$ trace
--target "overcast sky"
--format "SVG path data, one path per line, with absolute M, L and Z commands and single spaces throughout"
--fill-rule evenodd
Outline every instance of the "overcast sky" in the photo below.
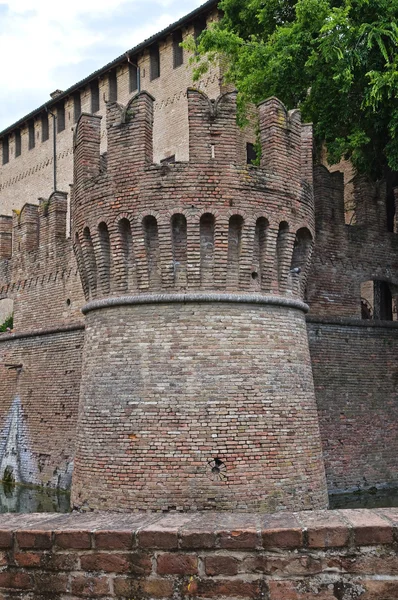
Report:
M 202 4 L 205 0 L 55 0 L 12 0 L 5 2 L 0 1 L 0 47 L 2 83 L 0 87 L 0 131 L 51 98 L 49 94 L 56 89 L 64 90 L 129 49 L 161 30 Z

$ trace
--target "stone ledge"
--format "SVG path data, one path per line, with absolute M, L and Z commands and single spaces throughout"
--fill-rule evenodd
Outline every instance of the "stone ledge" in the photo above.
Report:
M 77 600 L 81 598 L 140 600 L 160 599 L 181 600 L 234 598 L 240 600 L 396 600 L 398 596 L 398 565 L 397 544 L 398 508 L 387 509 L 324 511 L 270 514 L 214 513 L 170 513 L 166 515 L 143 513 L 94 513 L 61 515 L 47 514 L 9 514 L 0 516 L 0 598 Z
M 59 515 L 37 513 L 28 515 L 22 514 L 0 514 L 0 548 L 12 548 L 15 543 L 20 548 L 41 549 L 54 547 L 68 549 L 125 549 L 130 548 L 175 550 L 180 549 L 198 549 L 257 550 L 273 548 L 316 548 L 349 547 L 398 543 L 398 508 L 384 508 L 386 509 L 324 510 L 269 514 L 220 512 L 186 513 L 171 513 L 164 515 L 153 513 L 75 513 Z

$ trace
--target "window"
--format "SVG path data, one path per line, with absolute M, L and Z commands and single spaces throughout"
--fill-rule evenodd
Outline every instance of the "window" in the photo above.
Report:
M 247 160 L 247 164 L 253 164 L 257 157 L 257 155 L 254 144 L 250 143 L 247 143 L 246 146 Z
M 41 125 L 42 136 L 41 138 L 43 143 L 49 139 L 49 118 L 48 113 L 44 113 L 41 117 Z
M 138 90 L 138 68 L 136 64 L 133 64 L 129 63 L 129 92 L 131 93 L 137 90 Z
M 90 86 L 91 96 L 91 112 L 94 113 L 98 112 L 100 107 L 100 102 L 99 87 L 98 80 L 94 80 L 96 81 L 91 82 Z
M 183 31 L 179 30 L 173 33 L 173 67 L 176 68 L 183 64 L 183 49 L 180 44 L 182 43 L 182 32 Z
M 15 157 L 17 157 L 21 155 L 21 133 L 20 129 L 17 129 L 15 132 Z
M 7 136 L 3 138 L 2 143 L 2 161 L 3 165 L 9 162 L 9 137 Z
M 62 103 L 57 106 L 57 132 L 59 133 L 65 130 L 65 106 L 63 101 Z
M 194 36 L 195 40 L 199 37 L 202 32 L 207 28 L 207 21 L 205 16 L 200 16 L 202 17 L 197 18 L 194 23 Z
M 110 72 L 108 77 L 109 93 L 109 101 L 113 102 L 117 101 L 117 75 L 116 70 Z
M 33 149 L 35 146 L 35 130 L 34 121 L 32 120 L 28 122 L 28 146 L 29 150 Z
M 150 48 L 150 79 L 153 80 L 159 77 L 160 77 L 160 55 L 159 46 L 160 45 L 156 44 Z
M 80 92 L 76 92 L 73 97 L 74 107 L 74 122 L 77 122 L 81 114 L 81 97 Z
M 397 320 L 398 316 L 394 307 L 393 304 L 391 291 L 388 282 L 379 280 L 370 280 L 362 283 L 360 292 L 361 296 L 361 313 L 362 319 L 389 320 Z

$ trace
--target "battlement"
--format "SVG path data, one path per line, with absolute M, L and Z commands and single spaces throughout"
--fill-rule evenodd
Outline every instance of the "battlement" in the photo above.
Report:
M 277 99 L 272 98 L 259 105 L 259 116 L 262 157 L 260 167 L 248 166 L 238 152 L 238 128 L 236 122 L 236 93 L 227 93 L 212 101 L 201 91 L 187 89 L 190 159 L 188 163 L 154 165 L 152 147 L 153 97 L 145 92 L 136 95 L 126 107 L 110 102 L 107 109 L 108 145 L 106 163 L 100 157 L 100 118 L 82 114 L 75 132 L 75 152 L 72 218 L 73 241 L 86 299 L 129 293 L 167 292 L 189 290 L 239 291 L 302 296 L 313 243 L 314 223 L 312 187 L 312 130 L 310 125 L 302 125 L 299 111 L 288 112 Z

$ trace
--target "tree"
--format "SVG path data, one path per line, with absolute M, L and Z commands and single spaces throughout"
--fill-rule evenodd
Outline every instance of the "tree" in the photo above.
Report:
M 326 147 L 330 165 L 344 158 L 351 161 L 358 172 L 367 174 L 376 179 L 398 170 L 398 27 L 396 23 L 398 15 L 398 0 L 221 0 L 219 7 L 222 12 L 221 20 L 208 30 L 204 31 L 196 42 L 196 78 L 200 76 L 212 60 L 221 60 L 226 67 L 226 79 L 238 88 L 240 113 L 242 117 L 248 104 L 274 95 L 280 98 L 289 109 L 300 107 L 304 120 L 313 122 L 317 148 Z

